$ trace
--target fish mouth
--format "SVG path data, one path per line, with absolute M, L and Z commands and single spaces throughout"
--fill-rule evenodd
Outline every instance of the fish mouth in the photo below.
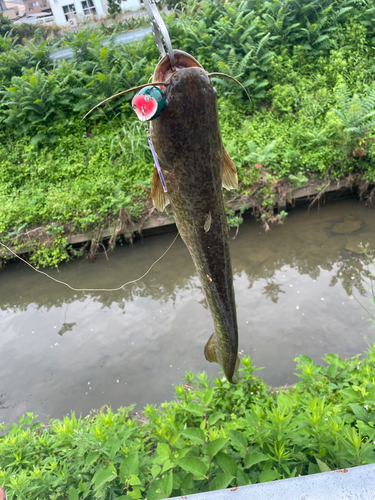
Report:
M 163 58 L 157 65 L 154 72 L 152 82 L 164 82 L 176 71 L 173 71 L 170 62 L 169 56 L 167 53 Z M 204 69 L 200 64 L 194 57 L 187 53 L 183 51 L 178 50 L 174 50 L 175 67 L 177 71 L 188 68 L 193 67 L 197 67 Z

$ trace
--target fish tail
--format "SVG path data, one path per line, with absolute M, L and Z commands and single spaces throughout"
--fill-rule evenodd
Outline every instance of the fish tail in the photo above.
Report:
M 238 355 L 236 355 L 236 360 L 234 368 L 230 367 L 231 363 L 225 363 L 220 355 L 220 353 L 216 335 L 215 331 L 210 337 L 204 348 L 204 352 L 206 360 L 210 362 L 215 362 L 219 364 L 223 368 L 225 375 L 227 379 L 230 383 L 238 383 L 238 375 L 237 375 L 240 362 Z

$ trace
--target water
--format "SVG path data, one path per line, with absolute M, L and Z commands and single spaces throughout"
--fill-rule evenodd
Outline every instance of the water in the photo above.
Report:
M 140 410 L 146 403 L 159 403 L 173 398 L 173 385 L 183 382 L 185 371 L 207 371 L 210 376 L 216 376 L 220 369 L 217 364 L 210 364 L 204 359 L 203 348 L 214 328 L 188 251 L 179 238 L 168 253 L 143 280 L 128 287 L 125 291 L 89 293 L 74 292 L 36 273 L 21 263 L 9 264 L 0 274 L 0 421 L 13 422 L 25 411 L 37 413 L 42 420 L 67 414 L 73 409 L 83 415 L 108 403 L 114 408 L 136 402 Z M 320 210 L 294 209 L 282 226 L 275 226 L 266 234 L 259 223 L 250 218 L 243 223 L 236 239 L 231 241 L 241 352 L 250 355 L 256 365 L 264 368 L 259 374 L 267 383 L 277 386 L 295 382 L 295 356 L 305 353 L 318 363 L 326 352 L 336 352 L 344 358 L 365 351 L 375 334 L 363 310 L 352 296 L 351 287 L 362 304 L 369 307 L 369 291 L 359 272 L 365 268 L 364 256 L 358 253 L 357 245 L 362 242 L 375 249 L 375 209 L 351 199 L 324 205 Z M 174 238 L 175 232 L 135 241 L 134 246 L 119 246 L 106 260 L 103 255 L 93 263 L 83 260 L 67 263 L 48 273 L 76 287 L 89 288 L 113 288 L 142 275 L 165 250 Z M 350 234 L 335 233 L 346 216 L 350 228 L 361 226 Z

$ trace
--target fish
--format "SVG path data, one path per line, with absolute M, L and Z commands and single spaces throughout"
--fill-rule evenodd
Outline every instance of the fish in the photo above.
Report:
M 238 349 L 238 330 L 232 268 L 229 247 L 229 236 L 223 197 L 222 188 L 236 189 L 238 185 L 236 167 L 223 146 L 220 131 L 217 104 L 217 93 L 211 82 L 210 75 L 192 55 L 182 51 L 174 50 L 176 72 L 171 69 L 168 54 L 157 64 L 152 79 L 153 85 L 166 84 L 159 87 L 163 92 L 166 104 L 159 116 L 150 122 L 150 134 L 167 190 L 164 190 L 158 171 L 154 168 L 151 184 L 151 197 L 156 208 L 161 211 L 171 202 L 178 230 L 191 255 L 213 319 L 214 331 L 204 348 L 206 360 L 220 364 L 228 381 L 235 384 L 238 380 L 237 373 L 239 364 Z
M 133 107 L 142 122 L 150 121 L 150 134 L 148 138 L 155 163 L 151 184 L 151 196 L 155 207 L 162 212 L 170 202 L 173 208 L 177 228 L 191 255 L 213 319 L 215 329 L 204 348 L 206 360 L 220 364 L 228 381 L 232 383 L 238 383 L 237 373 L 240 361 L 238 355 L 238 330 L 232 270 L 229 248 L 229 237 L 222 193 L 222 187 L 229 190 L 238 188 L 236 167 L 223 146 L 220 132 L 216 99 L 217 93 L 211 82 L 211 76 L 223 76 L 238 83 L 250 99 L 245 87 L 232 76 L 221 73 L 208 73 L 194 57 L 180 50 L 174 50 L 175 68 L 171 67 L 168 55 L 164 56 L 155 69 L 152 79 L 152 86 L 148 83 L 122 91 L 100 102 L 85 115 L 82 120 L 98 107 L 112 99 L 137 90 L 148 89 L 138 103 L 133 98 Z M 151 87 L 159 88 L 162 94 L 163 109 L 156 101 L 146 110 L 148 99 L 160 101 L 160 96 L 151 95 Z

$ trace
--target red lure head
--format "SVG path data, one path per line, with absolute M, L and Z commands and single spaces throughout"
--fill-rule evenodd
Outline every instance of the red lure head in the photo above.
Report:
M 150 86 L 142 89 L 135 95 L 132 101 L 132 106 L 137 115 L 139 119 L 143 122 L 155 119 L 159 115 L 165 104 L 165 99 L 163 93 L 158 87 Z

